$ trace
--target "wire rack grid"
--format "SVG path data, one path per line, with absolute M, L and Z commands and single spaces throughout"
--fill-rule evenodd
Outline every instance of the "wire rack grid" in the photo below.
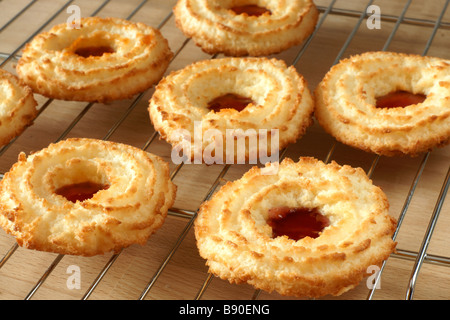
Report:
M 293 299 L 256 290 L 246 285 L 231 285 L 210 275 L 196 251 L 192 228 L 200 204 L 211 197 L 224 182 L 238 178 L 248 169 L 248 165 L 171 165 L 171 177 L 179 188 L 177 199 L 162 230 L 153 236 L 145 246 L 133 246 L 111 255 L 89 258 L 66 256 L 21 249 L 7 234 L 0 234 L 0 298 L 7 299 Z M 450 226 L 448 205 L 445 201 L 449 186 L 449 148 L 440 149 L 416 158 L 384 158 L 351 149 L 334 141 L 315 124 L 302 139 L 282 152 L 281 157 L 313 156 L 328 162 L 332 160 L 364 168 L 374 181 L 385 189 L 391 204 L 391 212 L 399 221 L 394 238 L 399 243 L 397 252 L 384 264 L 371 285 L 364 283 L 337 299 L 447 299 L 450 286 L 448 245 L 445 231 Z M 325 0 L 316 2 L 321 14 L 315 31 L 303 44 L 275 56 L 295 66 L 304 75 L 312 89 L 330 67 L 344 57 L 365 51 L 388 50 L 434 55 L 449 59 L 448 46 L 450 19 L 447 10 L 450 1 L 437 1 L 427 4 L 417 1 L 350 1 Z M 31 152 L 71 136 L 85 136 L 128 143 L 160 155 L 170 163 L 170 147 L 160 139 L 149 123 L 146 107 L 153 88 L 129 100 L 106 104 L 65 102 L 39 97 L 39 114 L 35 124 L 0 150 L 0 170 L 5 173 L 21 151 Z M 70 6 L 77 5 L 84 16 L 115 16 L 147 23 L 160 29 L 167 38 L 175 54 L 167 72 L 178 69 L 196 60 L 217 58 L 205 54 L 176 28 L 171 10 L 176 1 L 117 1 L 111 0 L 81 1 L 28 1 L 0 2 L 0 67 L 14 71 L 14 66 L 24 45 L 41 32 L 67 19 Z M 80 266 L 82 277 L 81 289 L 68 289 L 68 266 Z M 381 29 L 370 29 L 367 23 L 373 5 L 381 9 Z

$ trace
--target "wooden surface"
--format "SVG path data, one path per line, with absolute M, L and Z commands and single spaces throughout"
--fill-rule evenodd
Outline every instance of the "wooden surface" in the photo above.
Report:
M 155 280 L 145 299 L 195 299 L 207 276 L 204 262 L 198 255 L 189 218 L 170 215 L 162 228 L 143 246 L 132 246 L 122 251 L 88 299 L 138 299 L 151 280 Z M 16 141 L 3 150 L 0 159 L 0 172 L 5 173 L 15 161 L 20 151 L 31 152 L 65 137 L 79 137 L 106 138 L 143 148 L 154 132 L 147 113 L 148 101 L 153 91 L 149 90 L 140 99 L 114 102 L 106 105 L 55 101 L 36 95 L 42 111 L 34 125 L 26 130 Z M 380 29 L 368 29 L 365 20 L 356 28 L 361 13 L 368 4 L 364 1 L 336 1 L 332 12 L 327 16 L 296 65 L 313 90 L 341 52 L 341 57 L 366 51 L 381 50 L 385 45 L 407 1 L 373 1 L 380 8 L 383 16 Z M 450 163 L 450 146 L 431 152 L 399 229 L 397 239 L 400 252 L 413 252 L 412 259 L 404 259 L 394 254 L 387 262 L 381 278 L 381 288 L 375 291 L 373 299 L 404 299 L 414 264 L 414 253 L 419 251 Z M 112 256 L 105 255 L 89 258 L 64 256 L 35 293 L 32 299 L 81 299 Z M 25 299 L 58 255 L 18 248 L 0 270 L 0 299 Z M 413 1 L 387 50 L 423 54 L 432 33 L 434 24 L 444 8 L 445 0 Z M 45 25 L 48 19 L 67 3 L 62 0 L 39 0 L 0 32 L 0 52 L 7 55 L 20 47 L 37 31 L 46 30 L 55 24 L 65 22 L 70 15 L 64 9 Z M 392 215 L 396 218 L 400 216 L 410 189 L 424 156 L 413 158 L 380 158 L 373 172 L 373 182 L 384 189 L 390 201 Z M 205 198 L 224 166 L 184 165 L 173 180 L 178 186 L 177 200 L 173 208 L 195 211 Z M 440 265 L 426 262 L 421 268 L 415 287 L 414 299 L 450 299 L 450 271 L 445 262 Z M 171 17 L 161 27 L 162 33 L 169 41 L 172 50 L 177 53 L 167 72 L 181 68 L 194 61 L 210 58 L 181 34 Z M 289 147 L 286 155 L 294 159 L 300 156 L 312 156 L 324 160 L 335 141 L 316 124 L 297 143 Z M 82 16 L 92 15 L 128 18 L 139 5 L 141 0 L 122 1 L 114 0 L 103 5 L 103 0 L 80 0 L 69 3 L 80 6 Z M 446 199 L 428 247 L 428 257 L 449 256 L 450 200 Z M 251 299 L 256 291 L 248 285 L 233 285 L 213 277 L 201 299 Z M 169 14 L 174 4 L 174 0 L 152 0 L 145 3 L 130 19 L 158 27 Z M 339 163 L 360 167 L 368 171 L 376 157 L 337 143 L 331 158 Z M 427 54 L 450 59 L 450 8 L 443 16 L 443 23 L 434 36 Z M 18 12 L 28 4 L 29 0 L 0 0 L 0 28 Z M 68 266 L 79 266 L 81 273 L 81 289 L 67 289 Z M 155 139 L 147 150 L 162 156 L 170 163 L 170 146 L 162 140 Z M 364 280 L 359 287 L 337 298 L 325 297 L 325 299 L 366 299 L 369 291 Z M 237 179 L 248 169 L 247 165 L 230 166 L 221 182 Z M 0 259 L 13 247 L 15 240 L 0 230 Z M 276 56 L 291 65 L 302 46 L 297 46 Z M 258 299 L 294 299 L 276 294 L 261 293 Z M 10 59 L 2 68 L 13 71 L 16 59 Z M 319 0 L 315 3 L 323 9 L 329 6 L 330 0 Z M 354 36 L 344 51 L 340 51 L 354 30 Z M 186 236 L 180 238 L 186 228 Z M 171 251 L 180 242 L 177 250 Z

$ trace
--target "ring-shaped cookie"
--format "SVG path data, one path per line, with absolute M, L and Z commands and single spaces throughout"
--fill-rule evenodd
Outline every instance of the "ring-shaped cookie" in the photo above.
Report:
M 12 139 L 22 133 L 25 128 L 31 125 L 36 117 L 38 112 L 36 108 L 37 104 L 33 96 L 32 90 L 17 77 L 6 70 L 0 69 L 0 146 L 7 144 Z
M 405 155 L 413 156 L 450 143 L 450 61 L 439 58 L 389 52 L 368 52 L 342 60 L 329 71 L 315 90 L 316 100 L 315 116 L 323 128 L 340 142 L 366 151 L 388 156 Z
M 374 186 L 362 169 L 334 163 L 326 164 L 313 158 L 301 158 L 297 163 L 287 157 L 279 166 L 277 175 L 262 174 L 262 168 L 254 167 L 237 180 L 228 182 L 214 194 L 210 200 L 202 204 L 195 222 L 195 234 L 200 255 L 205 259 L 211 273 L 232 283 L 247 283 L 268 292 L 275 291 L 283 295 L 302 297 L 319 297 L 327 295 L 339 295 L 355 287 L 367 274 L 369 266 L 379 266 L 396 249 L 392 237 L 397 222 L 388 215 L 388 202 L 386 196 L 379 187 Z M 309 225 L 321 221 L 320 226 Z
M 257 57 L 230 57 L 226 58 L 199 61 L 173 72 L 159 82 L 149 104 L 149 112 L 152 123 L 163 139 L 170 143 L 174 149 L 189 149 L 186 156 L 192 160 L 197 158 L 199 149 L 205 160 L 205 154 L 213 150 L 215 158 L 221 157 L 224 161 L 239 161 L 238 156 L 247 161 L 255 152 L 273 154 L 299 139 L 312 123 L 312 115 L 314 108 L 313 100 L 306 81 L 296 70 L 294 66 L 287 67 L 286 63 L 282 60 Z M 215 108 L 215 101 L 230 95 L 245 101 L 244 108 L 237 108 L 232 100 L 229 108 Z M 241 137 L 247 139 L 245 149 L 241 152 L 236 148 Z M 235 140 L 229 137 L 235 133 Z M 186 142 L 189 148 L 183 148 Z
M 101 102 L 124 99 L 128 98 L 147 89 L 161 79 L 173 55 L 169 47 L 168 42 L 162 35 L 160 31 L 143 23 L 135 23 L 117 18 L 108 18 L 90 17 L 81 19 L 79 28 L 64 23 L 55 26 L 48 31 L 37 35 L 25 48 L 22 56 L 17 65 L 17 71 L 19 75 L 35 92 L 51 98 L 66 100 Z
M 212 0 L 180 0 L 173 9 L 177 25 L 187 37 L 191 38 L 204 51 L 208 53 L 223 53 L 230 56 L 262 56 L 280 52 L 303 42 L 313 31 L 317 22 L 318 11 L 312 0 L 278 0 L 274 1 L 262 0 L 250 0 L 244 1 L 228 0 L 224 1 Z
M 156 231 L 164 222 L 169 208 L 173 204 L 177 187 L 170 181 L 168 164 L 159 157 L 131 146 L 118 143 L 82 138 L 72 138 L 53 144 L 27 157 L 24 153 L 20 154 L 19 159 L 5 175 L 0 184 L 0 225 L 16 238 L 18 244 L 29 249 L 75 255 L 90 256 L 119 250 L 133 244 L 145 244 L 150 235 Z

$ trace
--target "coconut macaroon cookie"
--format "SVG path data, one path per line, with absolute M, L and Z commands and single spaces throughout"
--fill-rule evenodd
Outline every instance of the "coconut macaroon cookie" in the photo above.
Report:
M 316 89 L 316 107 L 315 116 L 324 129 L 342 143 L 370 152 L 385 156 L 406 155 L 413 156 L 450 143 L 450 61 L 439 58 L 389 52 L 367 52 L 344 59 L 330 69 Z
M 5 175 L 0 184 L 0 226 L 15 237 L 19 245 L 31 249 L 74 255 L 91 256 L 119 250 L 132 244 L 145 244 L 150 235 L 163 225 L 168 210 L 175 200 L 176 186 L 170 181 L 168 164 L 158 157 L 131 146 L 118 143 L 82 138 L 72 138 L 53 144 L 27 157 L 24 153 L 20 154 L 19 159 Z
M 37 115 L 37 103 L 30 88 L 26 85 L 17 77 L 6 70 L 0 69 L 0 146 L 7 144 L 12 139 L 22 133 L 25 128 L 32 124 Z
M 228 0 L 223 1 L 213 0 L 179 0 L 173 10 L 178 28 L 182 30 L 185 35 L 190 38 L 207 53 L 223 53 L 230 56 L 261 56 L 280 52 L 303 42 L 313 31 L 316 25 L 318 17 L 318 11 L 312 0 L 278 0 L 274 1 L 262 0 L 248 0 L 244 1 Z
M 55 26 L 48 31 L 37 35 L 31 42 L 27 44 L 17 65 L 17 71 L 19 75 L 35 92 L 51 98 L 66 100 L 101 102 L 128 98 L 147 89 L 161 79 L 173 55 L 166 40 L 158 30 L 143 23 L 135 23 L 117 18 L 108 18 L 90 17 L 81 19 L 79 28 L 64 23 Z
M 372 183 L 362 169 L 334 163 L 326 164 L 313 158 L 302 158 L 297 162 L 287 158 L 281 162 L 277 174 L 267 175 L 262 173 L 262 168 L 254 167 L 237 180 L 227 183 L 206 202 L 202 204 L 195 222 L 195 234 L 200 255 L 205 259 L 211 273 L 232 283 L 247 283 L 257 288 L 270 292 L 275 291 L 283 295 L 302 297 L 319 297 L 327 295 L 340 295 L 356 286 L 368 272 L 368 267 L 380 265 L 396 249 L 392 237 L 397 222 L 388 213 L 389 202 L 381 189 Z
M 288 67 L 283 60 L 251 57 L 244 58 L 230 57 L 196 62 L 182 69 L 173 72 L 159 82 L 149 103 L 149 112 L 152 123 L 163 139 L 170 143 L 175 150 L 182 149 L 190 159 L 196 158 L 199 152 L 205 161 L 205 154 L 217 159 L 219 155 L 224 160 L 237 160 L 236 156 L 241 156 L 246 160 L 261 152 L 271 155 L 298 139 L 312 122 L 312 116 L 314 105 L 306 80 L 297 72 L 294 66 Z M 238 142 L 240 138 L 245 138 L 245 147 L 238 150 Z

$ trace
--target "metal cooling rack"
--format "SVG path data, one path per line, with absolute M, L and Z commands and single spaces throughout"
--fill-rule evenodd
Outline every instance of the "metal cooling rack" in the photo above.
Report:
M 418 276 L 424 263 L 446 267 L 450 267 L 450 257 L 429 254 L 427 251 L 450 185 L 450 167 L 445 177 L 420 248 L 417 252 L 399 248 L 390 258 L 404 259 L 414 262 L 405 294 L 405 299 L 413 299 L 414 292 Z M 349 47 L 362 24 L 368 16 L 366 9 L 361 11 L 350 9 L 335 8 L 336 0 L 332 0 L 328 6 L 318 6 L 321 13 L 317 26 L 314 32 L 298 50 L 291 64 L 297 65 L 309 47 L 313 45 L 317 34 L 330 15 L 344 16 L 355 20 L 354 26 L 348 35 L 346 40 L 335 57 L 334 65 L 342 58 Z M 448 0 L 444 4 L 437 20 L 405 17 L 413 0 L 408 0 L 405 4 L 400 15 L 381 15 L 381 20 L 394 24 L 392 31 L 381 50 L 387 50 L 394 38 L 399 27 L 403 24 L 413 25 L 433 30 L 423 50 L 422 54 L 426 56 L 432 45 L 438 30 L 450 29 L 450 22 L 442 21 L 449 4 Z M 146 298 L 175 254 L 193 226 L 197 212 L 180 208 L 171 208 L 168 214 L 185 219 L 186 223 L 161 264 L 150 278 L 138 299 L 142 300 Z M 72 0 L 66 2 L 58 9 L 22 43 L 10 52 L 1 52 L 0 56 L 3 60 L 0 64 L 1 69 L 9 63 L 14 63 L 20 56 L 21 48 L 35 36 L 50 26 L 57 16 L 64 12 L 68 6 L 76 2 Z M 394 241 L 397 236 L 404 220 L 420 180 L 430 157 L 431 153 L 426 153 L 422 158 L 408 192 L 398 219 L 398 226 L 394 236 Z M 89 299 L 103 279 L 125 249 L 112 255 L 86 291 L 82 299 Z M 64 256 L 57 255 L 29 292 L 23 299 L 31 299 L 48 278 Z M 143 97 L 145 92 L 136 96 L 122 116 L 118 118 L 103 139 L 108 140 L 124 122 Z M 9 31 L 14 22 L 28 11 L 39 5 L 38 0 L 34 0 L 27 3 L 6 22 L 0 22 L 0 33 Z M 78 113 L 57 140 L 65 139 L 75 126 L 87 113 L 94 104 L 89 103 Z M 208 200 L 225 179 L 227 173 L 231 166 L 225 165 L 213 182 L 203 200 Z M 4 266 L 16 252 L 19 247 L 15 243 L 7 252 L 1 253 L 3 257 L 0 261 L 0 272 Z M 187 297 L 187 299 L 201 299 L 208 288 L 213 277 L 208 274 L 195 297 Z M 146 6 L 157 6 L 154 1 L 141 1 L 125 19 L 131 19 Z M 376 156 L 369 166 L 368 174 L 370 178 L 376 170 L 380 157 Z M 146 142 L 142 149 L 147 150 L 159 136 L 155 131 Z M 337 143 L 335 142 L 327 152 L 324 161 L 328 162 L 332 160 Z M 105 0 L 90 15 L 94 16 L 99 14 L 112 0 Z M 172 12 L 168 12 L 161 20 L 157 27 L 161 28 L 172 19 Z M 51 98 L 41 104 L 38 117 L 54 102 Z M 173 59 L 177 57 L 191 40 L 185 39 L 176 52 Z M 179 164 L 170 174 L 173 180 L 183 168 L 183 164 Z M 0 149 L 0 158 L 15 142 L 16 138 L 12 142 Z M 376 285 L 369 293 L 366 299 L 372 299 L 376 289 Z M 385 263 L 377 275 L 376 281 L 378 282 L 384 270 Z M 259 299 L 260 291 L 256 290 L 251 299 Z M 367 2 L 365 9 L 373 4 L 373 0 Z M 287 150 L 283 150 L 281 157 L 285 156 Z

